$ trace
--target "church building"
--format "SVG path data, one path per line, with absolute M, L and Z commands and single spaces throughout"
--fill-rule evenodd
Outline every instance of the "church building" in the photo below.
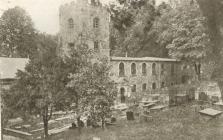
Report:
M 119 57 L 111 56 L 109 47 L 110 21 L 110 17 L 109 13 L 105 7 L 101 4 L 99 0 L 77 0 L 76 2 L 72 2 L 68 4 L 62 5 L 59 10 L 59 26 L 60 24 L 59 40 L 61 48 L 60 49 L 60 53 L 66 54 L 69 47 L 74 47 L 76 43 L 80 41 L 84 41 L 88 47 L 94 51 L 96 57 L 107 57 L 111 66 L 111 77 L 118 85 L 118 90 L 119 92 L 117 102 L 122 103 L 127 102 L 128 98 L 135 96 L 146 96 L 144 97 L 155 95 L 161 96 L 163 94 L 168 94 L 166 89 L 171 86 L 184 83 L 189 82 L 188 79 L 193 78 L 185 72 L 180 61 L 173 59 L 166 58 L 146 57 L 137 58 L 131 57 Z

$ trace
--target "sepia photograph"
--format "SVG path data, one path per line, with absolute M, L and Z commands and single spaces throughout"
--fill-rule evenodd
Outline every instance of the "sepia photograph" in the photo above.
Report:
M 0 140 L 223 140 L 223 0 L 0 0 L 0 121 Z

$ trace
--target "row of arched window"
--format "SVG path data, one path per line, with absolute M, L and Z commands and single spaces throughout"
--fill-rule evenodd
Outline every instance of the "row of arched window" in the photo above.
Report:
M 119 76 L 125 76 L 125 67 L 123 62 L 122 61 L 119 65 Z M 136 65 L 137 64 L 133 63 L 131 65 L 131 73 L 134 77 L 136 75 L 137 71 Z M 147 75 L 147 67 L 146 63 L 143 63 L 142 66 L 142 75 Z M 156 75 L 157 70 L 156 67 L 156 63 L 153 63 L 152 66 L 152 75 Z M 175 68 L 174 64 L 171 64 L 171 75 L 174 75 L 175 73 Z M 163 75 L 165 71 L 165 67 L 164 64 L 161 64 L 161 75 Z
M 99 19 L 100 18 L 96 17 L 93 19 L 93 28 L 98 28 L 99 26 Z M 69 29 L 73 29 L 74 27 L 74 20 L 71 18 L 69 18 L 68 21 L 68 25 Z
M 119 65 L 119 76 L 124 76 L 125 74 L 125 67 L 123 62 L 122 61 Z M 136 65 L 137 64 L 133 63 L 131 65 L 131 73 L 133 76 L 136 75 L 137 69 L 136 70 Z M 143 63 L 142 66 L 142 75 L 147 75 L 147 67 L 146 63 Z M 152 65 L 152 74 L 155 75 L 156 75 L 156 65 L 154 62 Z
M 147 84 L 145 83 L 143 84 L 142 85 L 142 90 L 144 93 L 147 89 Z M 137 90 L 136 85 L 133 85 L 131 91 L 132 92 L 136 92 Z M 152 84 L 152 88 L 153 90 L 157 89 L 157 86 L 155 82 L 153 83 Z M 163 82 L 162 81 L 161 86 L 160 88 L 164 88 L 165 86 L 165 82 Z

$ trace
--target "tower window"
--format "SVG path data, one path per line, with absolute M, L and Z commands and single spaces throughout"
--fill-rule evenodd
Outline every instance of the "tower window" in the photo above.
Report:
M 96 3 L 97 5 L 96 0 L 91 0 L 91 4 L 94 5 L 96 5 Z
M 156 75 L 156 64 L 154 62 L 152 65 L 152 75 Z
M 136 85 L 133 85 L 132 88 L 132 92 L 136 92 Z
M 70 29 L 74 28 L 74 23 L 72 18 L 71 18 L 69 19 L 68 20 L 68 25 Z
M 94 43 L 94 49 L 95 51 L 99 51 L 99 43 L 100 42 L 96 41 Z
M 152 83 L 152 88 L 153 90 L 156 89 L 156 83 Z
M 71 49 L 72 48 L 74 47 L 74 43 L 68 43 L 68 45 Z
M 98 28 L 99 26 L 99 17 L 98 19 L 97 17 L 93 19 L 93 26 L 94 28 Z
M 146 91 L 147 87 L 147 84 L 145 82 L 142 86 L 142 91 Z
M 133 63 L 131 65 L 131 73 L 132 75 L 136 75 L 136 65 L 137 64 Z
M 165 86 L 165 82 L 162 82 L 161 84 L 161 88 L 164 88 Z
M 142 66 L 142 74 L 144 75 L 148 74 L 147 73 L 146 63 L 143 63 Z
M 125 74 L 124 62 L 123 64 L 122 61 L 119 65 L 119 76 L 124 76 Z

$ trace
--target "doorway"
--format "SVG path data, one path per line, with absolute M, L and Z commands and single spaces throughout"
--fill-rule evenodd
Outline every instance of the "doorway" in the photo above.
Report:
M 123 87 L 120 89 L 121 99 L 121 103 L 125 103 L 125 99 L 126 101 L 125 96 L 125 89 Z

